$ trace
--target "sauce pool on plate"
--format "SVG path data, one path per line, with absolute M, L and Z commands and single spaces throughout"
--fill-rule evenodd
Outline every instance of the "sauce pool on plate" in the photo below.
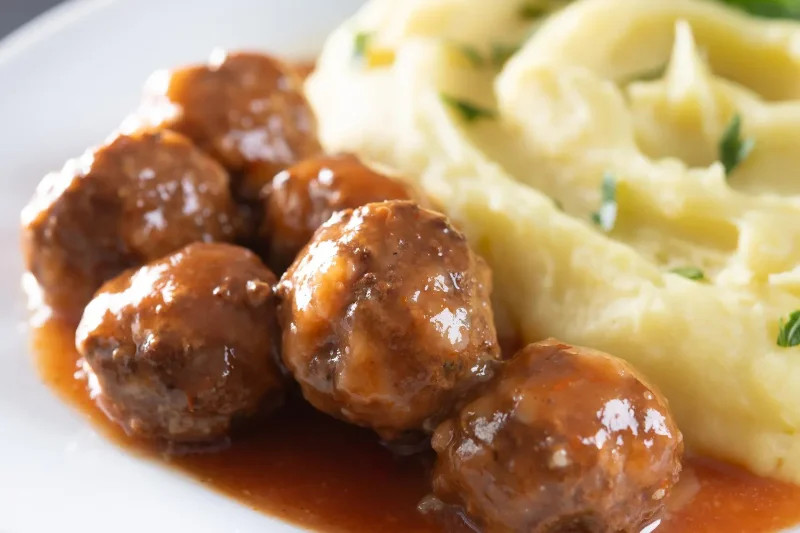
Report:
M 31 335 L 38 368 L 45 383 L 86 416 L 109 438 L 140 455 L 158 461 L 184 472 L 209 488 L 226 495 L 253 509 L 308 528 L 333 533 L 365 533 L 379 531 L 386 533 L 444 533 L 445 527 L 425 518 L 416 511 L 416 505 L 429 491 L 429 469 L 433 458 L 432 454 L 399 459 L 380 444 L 372 432 L 342 423 L 317 412 L 300 401 L 294 401 L 273 416 L 263 430 L 240 435 L 229 448 L 221 452 L 176 456 L 167 456 L 145 443 L 129 438 L 94 405 L 80 376 L 71 327 L 52 319 L 36 327 Z M 660 533 L 691 533 L 773 532 L 800 523 L 800 487 L 758 477 L 738 467 L 705 458 L 690 457 L 686 462 L 681 482 L 675 491 L 669 514 L 656 530 Z

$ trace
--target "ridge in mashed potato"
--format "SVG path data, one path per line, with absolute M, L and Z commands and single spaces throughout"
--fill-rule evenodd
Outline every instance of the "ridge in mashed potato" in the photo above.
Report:
M 331 36 L 306 90 L 319 118 L 322 142 L 329 151 L 347 150 L 401 170 L 438 201 L 494 269 L 498 328 L 532 342 L 550 336 L 620 355 L 645 373 L 666 394 L 689 444 L 697 450 L 743 464 L 758 473 L 800 483 L 800 347 L 782 348 L 775 343 L 781 320 L 800 306 L 800 152 L 793 146 L 800 135 L 800 24 L 761 20 L 705 0 L 580 0 L 541 22 L 520 15 L 521 0 L 434 0 L 401 2 L 374 0 Z M 753 144 L 728 173 L 719 159 L 720 142 L 734 119 L 741 121 L 741 143 Z M 369 45 L 391 60 L 370 64 L 354 57 L 354 35 L 369 34 Z M 519 47 L 507 63 L 489 60 L 494 51 Z M 594 225 L 592 215 L 607 204 L 611 224 Z M 465 114 L 453 101 L 489 112 Z M 604 174 L 614 187 L 602 187 Z

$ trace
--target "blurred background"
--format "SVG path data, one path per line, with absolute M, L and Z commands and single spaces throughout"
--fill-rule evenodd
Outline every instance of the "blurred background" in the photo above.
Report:
M 0 38 L 2 38 L 26 22 L 53 6 L 62 2 L 62 0 L 0 0 Z

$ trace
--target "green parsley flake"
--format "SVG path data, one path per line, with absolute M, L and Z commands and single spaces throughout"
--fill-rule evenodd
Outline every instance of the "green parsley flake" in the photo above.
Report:
M 696 267 L 688 266 L 671 269 L 670 272 L 684 277 L 691 280 L 698 280 L 696 281 L 704 280 L 705 278 L 704 272 L 700 269 Z
M 800 20 L 800 2 L 797 0 L 719 0 L 722 2 L 731 6 L 745 11 L 753 15 L 768 18 Z
M 732 117 L 723 134 L 719 144 L 719 157 L 725 169 L 726 175 L 730 175 L 734 169 L 744 161 L 751 153 L 755 145 L 755 139 L 742 139 L 741 134 L 741 116 L 737 113 Z
M 353 54 L 354 58 L 359 59 L 365 59 L 372 37 L 372 33 L 362 32 L 356 32 L 354 39 L 354 45 Z
M 475 67 L 482 67 L 485 63 L 485 59 L 478 50 L 478 49 L 470 45 L 464 44 L 456 44 L 457 48 L 470 63 Z
M 456 43 L 455 46 L 464 57 L 469 61 L 471 65 L 477 68 L 484 67 L 487 63 L 496 68 L 502 68 L 509 58 L 515 54 L 519 49 L 519 45 L 513 45 L 498 43 L 493 43 L 487 58 L 476 47 L 469 45 Z
M 777 340 L 777 345 L 781 347 L 792 347 L 800 345 L 800 309 L 791 313 L 787 321 L 781 319 L 779 325 L 780 329 Z
M 538 19 L 547 14 L 548 10 L 544 7 L 540 5 L 530 4 L 525 4 L 521 6 L 518 12 L 520 18 L 524 20 L 534 20 Z
M 510 57 L 517 53 L 520 49 L 519 45 L 511 45 L 499 43 L 493 43 L 491 50 L 491 62 L 495 67 L 500 68 L 507 62 Z
M 468 122 L 473 122 L 482 119 L 488 119 L 495 118 L 496 115 L 494 111 L 477 105 L 464 100 L 458 99 L 445 94 L 439 94 L 442 101 L 453 109 L 459 112 L 464 120 Z
M 601 188 L 602 198 L 602 202 L 599 210 L 592 215 L 592 221 L 607 233 L 612 231 L 615 226 L 618 212 L 618 208 L 616 196 L 617 190 L 617 183 L 615 177 L 609 171 L 604 175 Z
M 639 72 L 628 77 L 627 83 L 653 81 L 658 80 L 664 77 L 667 67 L 666 63 L 656 67 Z

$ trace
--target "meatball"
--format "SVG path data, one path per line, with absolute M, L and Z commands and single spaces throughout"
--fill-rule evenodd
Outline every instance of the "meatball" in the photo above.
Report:
M 173 71 L 156 71 L 146 84 L 143 105 L 137 117 L 146 123 L 175 130 L 186 135 L 220 162 L 238 178 L 237 190 L 245 200 L 257 202 L 260 189 L 280 171 L 300 160 L 320 151 L 313 114 L 302 92 L 302 78 L 295 69 L 268 55 L 247 52 L 227 53 L 216 51 L 207 64 L 191 66 Z
M 85 368 L 97 402 L 107 415 L 134 436 L 186 443 L 214 442 L 227 437 L 233 424 L 277 405 L 281 399 L 284 379 L 278 364 L 278 334 L 275 299 L 272 291 L 276 278 L 253 253 L 243 248 L 227 244 L 196 243 L 160 260 L 124 273 L 104 285 L 87 307 L 76 333 L 76 345 L 85 362 Z
M 489 296 L 491 288 L 490 271 L 482 259 L 471 251 L 463 235 L 453 228 L 445 217 L 406 201 L 390 201 L 339 212 L 317 231 L 313 239 L 282 278 L 277 289 L 280 301 L 279 316 L 283 333 L 283 361 L 299 383 L 307 400 L 319 410 L 354 424 L 373 428 L 386 440 L 404 438 L 434 425 L 466 388 L 489 377 L 499 353 Z
M 319 156 L 305 160 L 278 174 L 264 192 L 265 217 L 261 229 L 262 240 L 269 243 L 268 255 L 272 267 L 277 271 L 283 271 L 292 263 L 298 253 L 310 240 L 316 229 L 329 219 L 334 212 L 348 208 L 356 208 L 369 203 L 395 199 L 411 199 L 412 194 L 405 185 L 373 170 L 359 161 L 355 155 L 338 155 L 334 156 Z
M 642 526 L 656 518 L 663 509 L 665 496 L 680 476 L 683 439 L 662 396 L 625 362 L 600 352 L 547 340 L 524 348 L 451 419 L 438 426 L 432 441 L 438 455 L 433 476 L 434 495 L 442 502 L 460 507 L 488 533 L 554 532 L 639 532 Z
M 229 191 L 229 178 L 223 168 L 181 135 L 169 131 L 157 132 L 143 131 L 127 135 L 121 134 L 76 160 L 69 161 L 60 172 L 46 176 L 22 214 L 22 241 L 25 264 L 42 288 L 46 301 L 56 313 L 76 321 L 94 293 L 103 283 L 127 269 L 161 257 L 195 241 L 231 241 L 237 236 L 236 208 Z

